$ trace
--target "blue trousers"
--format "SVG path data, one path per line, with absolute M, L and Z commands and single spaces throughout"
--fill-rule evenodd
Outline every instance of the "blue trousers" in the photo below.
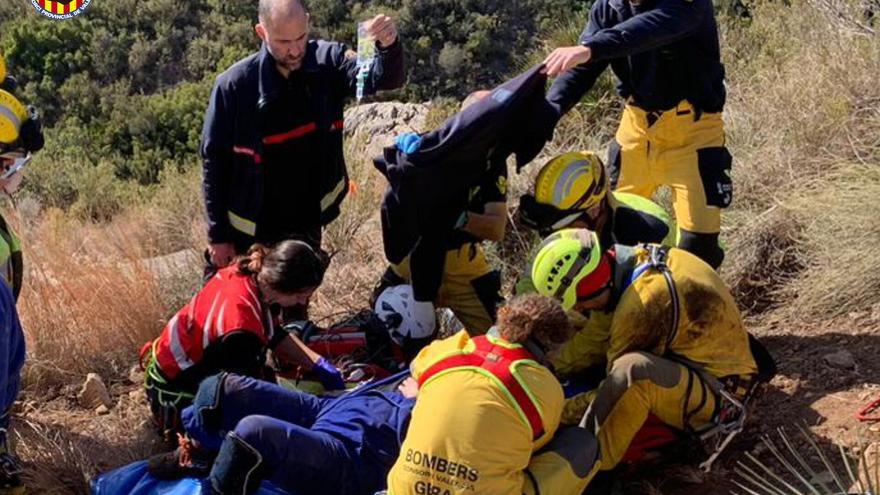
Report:
M 368 412 L 358 408 L 365 404 L 387 403 L 374 397 L 343 399 L 321 398 L 289 390 L 274 384 L 232 374 L 220 374 L 203 381 L 192 406 L 183 410 L 182 420 L 187 433 L 205 448 L 221 450 L 224 442 L 232 442 L 230 432 L 259 454 L 266 478 L 277 485 L 298 495 L 319 494 L 352 494 L 371 493 L 382 489 L 387 471 L 381 468 L 371 469 L 364 475 L 365 460 L 359 454 L 381 444 L 376 450 L 399 452 L 398 440 L 371 441 L 380 429 L 400 429 L 395 421 L 398 416 L 408 418 L 412 403 L 394 398 L 387 409 L 373 407 Z M 359 429 L 347 419 L 353 414 L 368 418 L 367 424 L 377 425 Z M 368 446 L 352 448 L 353 442 L 363 442 L 358 444 Z M 222 461 L 219 457 L 215 464 L 215 472 Z M 350 423 L 352 431 L 345 431 Z
M 9 425 L 9 410 L 19 394 L 21 378 L 20 374 L 25 360 L 25 339 L 16 308 L 12 291 L 4 281 L 0 278 L 0 426 L 3 430 L 0 434 L 0 441 L 5 445 L 7 436 L 5 431 Z

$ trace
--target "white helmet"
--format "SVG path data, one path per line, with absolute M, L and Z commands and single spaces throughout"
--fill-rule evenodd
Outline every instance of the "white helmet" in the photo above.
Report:
M 429 302 L 421 302 L 414 299 L 412 285 L 397 285 L 385 289 L 376 300 L 374 310 L 379 319 L 388 325 L 391 338 L 395 343 L 402 346 L 405 340 L 412 339 L 425 339 L 433 336 L 436 326 L 436 318 L 433 304 Z

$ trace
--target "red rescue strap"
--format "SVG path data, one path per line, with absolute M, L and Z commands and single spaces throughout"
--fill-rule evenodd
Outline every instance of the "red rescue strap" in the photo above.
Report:
M 880 421 L 880 398 L 869 403 L 858 411 L 856 417 L 859 421 L 866 422 L 873 422 Z
M 533 439 L 539 439 L 544 432 L 542 419 L 538 407 L 531 398 L 523 386 L 511 371 L 519 360 L 535 360 L 534 356 L 524 348 L 509 349 L 492 343 L 484 336 L 479 336 L 472 339 L 476 347 L 472 353 L 465 353 L 443 359 L 432 365 L 420 376 L 418 381 L 420 387 L 439 373 L 456 368 L 467 367 L 478 367 L 487 371 L 501 383 L 513 398 L 525 416 L 533 433 Z

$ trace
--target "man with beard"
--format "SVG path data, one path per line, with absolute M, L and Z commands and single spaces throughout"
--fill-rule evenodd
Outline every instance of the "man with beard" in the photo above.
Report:
M 301 0 L 260 0 L 256 32 L 263 42 L 260 51 L 238 62 L 217 78 L 206 115 L 201 146 L 203 161 L 203 191 L 208 220 L 207 275 L 227 265 L 235 255 L 242 254 L 254 243 L 272 244 L 291 238 L 306 240 L 316 246 L 320 244 L 321 228 L 338 216 L 340 205 L 349 189 L 342 148 L 343 106 L 347 97 L 354 96 L 360 73 L 365 94 L 401 87 L 404 79 L 403 53 L 394 21 L 384 15 L 378 15 L 367 22 L 367 32 L 376 42 L 376 55 L 370 67 L 359 67 L 356 52 L 337 42 L 309 39 L 309 15 Z

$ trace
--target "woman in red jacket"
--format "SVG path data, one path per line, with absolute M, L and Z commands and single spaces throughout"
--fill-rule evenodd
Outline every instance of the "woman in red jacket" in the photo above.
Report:
M 288 307 L 308 304 L 309 298 L 321 283 L 329 260 L 326 253 L 302 241 L 286 240 L 271 248 L 256 245 L 230 265 L 219 270 L 184 307 L 171 318 L 158 338 L 144 347 L 141 355 L 147 371 L 145 386 L 153 415 L 159 427 L 166 432 L 179 429 L 180 411 L 190 404 L 201 380 L 222 370 L 257 377 L 261 376 L 268 349 L 279 361 L 300 366 L 315 373 L 328 390 L 344 388 L 341 374 L 331 363 L 304 345 L 298 338 L 276 326 L 276 320 L 270 311 L 270 306 Z

